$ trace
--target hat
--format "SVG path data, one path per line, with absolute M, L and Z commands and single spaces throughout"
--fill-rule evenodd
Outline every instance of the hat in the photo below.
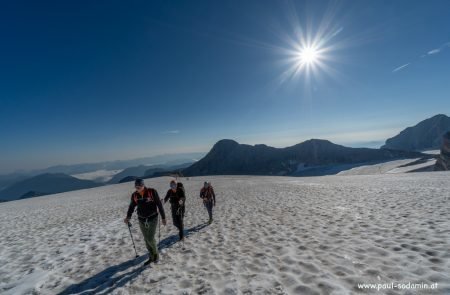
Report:
M 145 184 L 144 185 L 144 180 L 140 178 L 137 178 L 135 181 L 135 186 L 144 186 Z

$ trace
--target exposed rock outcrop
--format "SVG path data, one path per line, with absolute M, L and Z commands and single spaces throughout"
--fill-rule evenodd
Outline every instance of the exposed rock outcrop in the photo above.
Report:
M 446 171 L 450 170 L 450 131 L 443 136 L 443 141 L 439 157 L 436 162 L 434 169 L 436 171 Z
M 443 114 L 439 114 L 423 121 L 412 127 L 408 127 L 395 136 L 386 140 L 386 144 L 382 148 L 413 151 L 439 149 L 442 143 L 442 137 L 446 132 L 450 131 L 450 117 Z

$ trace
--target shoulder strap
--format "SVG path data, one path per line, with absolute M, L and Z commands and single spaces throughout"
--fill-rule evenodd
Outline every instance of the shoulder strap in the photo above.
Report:
M 153 190 L 152 188 L 148 188 L 147 191 L 147 198 L 151 200 L 152 201 L 154 201 L 153 194 Z
M 211 197 L 211 192 L 209 186 L 208 188 L 204 188 L 204 194 L 207 199 L 210 199 Z
M 153 194 L 153 189 L 149 188 L 147 188 L 147 198 L 151 200 L 152 201 L 154 201 Z M 138 204 L 138 197 L 136 192 L 134 192 L 132 196 L 135 203 L 136 204 Z

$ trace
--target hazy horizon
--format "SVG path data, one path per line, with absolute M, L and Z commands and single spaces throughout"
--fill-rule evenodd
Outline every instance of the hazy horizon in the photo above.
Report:
M 225 139 L 231 139 L 243 144 L 248 144 L 253 145 L 260 144 L 264 144 L 278 148 L 288 147 L 305 141 L 311 139 L 321 139 L 328 140 L 336 144 L 357 148 L 359 147 L 374 148 L 380 148 L 385 142 L 385 140 L 399 134 L 399 132 L 408 127 L 416 125 L 419 121 L 418 121 L 407 126 L 391 129 L 391 133 L 382 134 L 384 130 L 365 133 L 358 136 L 363 141 L 348 141 L 356 133 L 351 133 L 323 134 L 320 136 L 301 137 L 297 140 L 292 137 L 285 141 L 271 141 L 270 139 L 265 142 L 256 141 L 252 141 L 250 136 L 247 140 L 243 137 L 227 138 L 221 138 L 214 141 L 210 145 L 198 150 L 193 150 L 182 152 L 177 152 L 157 153 L 150 155 L 137 155 L 126 158 L 106 158 L 102 160 L 96 159 L 95 158 L 91 161 L 71 162 L 70 160 L 65 162 L 51 162 L 44 165 L 39 165 L 28 168 L 21 168 L 13 170 L 3 169 L 0 166 L 0 175 L 5 175 L 13 173 L 17 173 L 28 172 L 34 170 L 39 170 L 61 165 L 75 165 L 97 163 L 119 161 L 126 161 L 160 156 L 165 155 L 180 155 L 192 153 L 207 153 L 218 140 Z M 430 118 L 430 116 L 422 119 L 420 121 Z M 280 134 L 271 134 L 271 136 L 278 135 Z
M 4 175 L 16 173 L 28 172 L 34 170 L 39 170 L 61 165 L 64 166 L 98 163 L 120 161 L 127 161 L 168 155 L 172 155 L 174 156 L 195 153 L 208 153 L 216 142 L 223 139 L 229 139 L 234 140 L 242 144 L 256 145 L 257 144 L 264 144 L 278 148 L 282 148 L 290 146 L 312 139 L 318 139 L 329 140 L 334 143 L 337 144 L 355 148 L 363 147 L 368 148 L 380 148 L 388 137 L 379 140 L 370 140 L 368 136 L 366 141 L 356 142 L 345 142 L 353 133 L 347 134 L 328 134 L 328 137 L 318 136 L 314 136 L 302 138 L 296 141 L 292 137 L 290 140 L 283 143 L 276 141 L 279 144 L 273 144 L 266 142 L 257 142 L 247 141 L 242 138 L 224 138 L 218 139 L 209 146 L 205 147 L 205 149 L 201 150 L 179 153 L 160 153 L 151 155 L 137 156 L 127 158 L 115 159 L 117 158 L 112 158 L 104 160 L 93 159 L 92 161 L 74 162 L 67 162 L 63 163 L 59 162 L 55 162 L 54 164 L 41 166 L 37 166 L 33 168 L 11 170 L 3 173 L 0 168 L 0 175 Z M 390 137 L 398 134 L 402 130 L 410 126 L 406 126 L 403 128 L 399 128 L 398 132 L 389 136 Z M 370 133 L 369 136 L 375 134 L 377 133 Z M 411 125 L 412 126 L 419 122 L 417 122 Z

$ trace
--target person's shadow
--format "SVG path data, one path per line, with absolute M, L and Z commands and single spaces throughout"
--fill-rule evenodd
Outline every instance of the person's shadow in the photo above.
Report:
M 171 247 L 172 246 L 177 242 L 179 241 L 179 237 L 177 233 L 174 235 L 170 236 L 160 241 L 158 245 L 158 249 L 160 250 Z M 208 226 L 208 223 L 204 223 L 184 230 L 185 235 L 183 236 L 187 237 L 194 233 L 198 232 L 204 228 Z
M 131 267 L 141 264 L 147 259 L 148 255 L 143 255 L 137 258 L 132 259 L 117 265 L 111 266 L 91 277 L 79 283 L 73 284 L 69 286 L 58 295 L 81 294 L 85 295 L 90 294 L 107 294 L 111 292 L 115 289 L 123 286 L 127 283 L 138 277 L 143 270 L 152 266 L 145 267 L 141 266 L 115 277 L 114 276 L 118 273 L 124 272 Z M 159 250 L 169 248 L 179 241 L 178 234 L 176 234 L 161 240 L 158 246 Z M 206 223 L 201 224 L 185 230 L 185 235 L 186 237 L 203 229 L 209 225 Z

